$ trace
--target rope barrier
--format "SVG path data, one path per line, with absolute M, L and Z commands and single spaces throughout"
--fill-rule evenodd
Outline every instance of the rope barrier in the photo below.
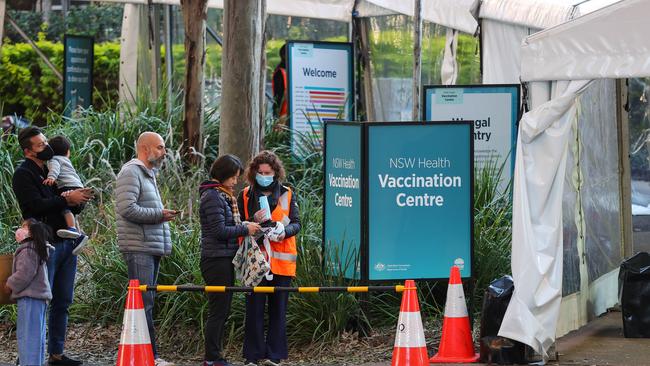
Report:
M 322 287 L 270 287 L 266 286 L 250 287 L 224 286 L 177 285 L 155 285 L 151 286 L 145 285 L 134 288 L 140 291 L 171 292 L 199 292 L 214 293 L 237 292 L 267 293 L 284 292 L 310 293 L 333 292 L 346 292 L 355 293 L 378 292 L 390 292 L 394 291 L 400 293 L 406 290 L 415 290 L 415 287 L 406 287 L 402 285 L 388 286 L 376 286 Z

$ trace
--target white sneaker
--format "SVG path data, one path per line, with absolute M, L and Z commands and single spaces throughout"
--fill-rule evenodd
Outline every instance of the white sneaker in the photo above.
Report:
M 75 239 L 79 238 L 81 234 L 75 229 L 70 228 L 68 229 L 58 229 L 56 233 L 58 237 L 69 239 Z
M 165 361 L 164 359 L 160 358 L 156 358 L 154 361 L 155 366 L 175 366 L 175 364 L 171 362 Z

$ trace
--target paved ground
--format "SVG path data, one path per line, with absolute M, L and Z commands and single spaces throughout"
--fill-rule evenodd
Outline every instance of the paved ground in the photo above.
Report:
M 627 339 L 623 337 L 621 312 L 611 312 L 591 322 L 586 326 L 559 339 L 557 343 L 558 361 L 549 361 L 548 365 L 595 366 L 629 366 L 650 365 L 650 339 Z M 390 366 L 389 362 L 371 363 L 360 364 L 354 366 Z M 110 366 L 107 364 L 90 364 L 87 366 Z M 0 364 L 0 366 L 12 366 L 11 364 Z M 316 366 L 336 366 L 334 365 L 312 365 Z

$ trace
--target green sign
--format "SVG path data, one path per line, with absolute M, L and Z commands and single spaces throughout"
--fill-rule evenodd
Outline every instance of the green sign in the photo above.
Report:
M 94 42 L 93 37 L 72 35 L 65 35 L 64 40 L 64 115 L 69 117 L 72 113 L 80 107 L 86 109 L 92 104 L 93 80 Z
M 368 129 L 368 218 L 368 280 L 443 279 L 448 277 L 450 267 L 454 265 L 460 267 L 462 277 L 471 277 L 473 226 L 473 182 L 472 127 L 469 122 L 433 123 L 369 124 Z
M 346 278 L 360 279 L 359 259 L 361 240 L 361 215 L 363 206 L 361 199 L 361 153 L 362 125 L 346 122 L 330 122 L 325 125 L 325 139 L 326 143 L 324 153 L 325 176 L 324 205 L 325 214 L 324 231 L 324 241 L 326 257 L 326 266 L 330 273 L 343 273 Z
M 325 264 L 327 272 L 364 281 L 383 281 L 413 279 L 446 280 L 451 266 L 459 266 L 463 278 L 473 277 L 473 124 L 469 121 L 450 121 L 446 122 L 378 122 L 374 123 L 330 122 L 325 123 L 323 251 L 326 255 Z

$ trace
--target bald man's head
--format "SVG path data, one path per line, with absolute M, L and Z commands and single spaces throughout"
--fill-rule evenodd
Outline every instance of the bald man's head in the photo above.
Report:
M 164 141 L 160 135 L 154 132 L 143 132 L 139 137 L 136 143 L 136 147 L 138 159 L 142 161 L 149 169 L 155 168 L 157 169 L 161 167 L 165 157 L 166 150 Z

